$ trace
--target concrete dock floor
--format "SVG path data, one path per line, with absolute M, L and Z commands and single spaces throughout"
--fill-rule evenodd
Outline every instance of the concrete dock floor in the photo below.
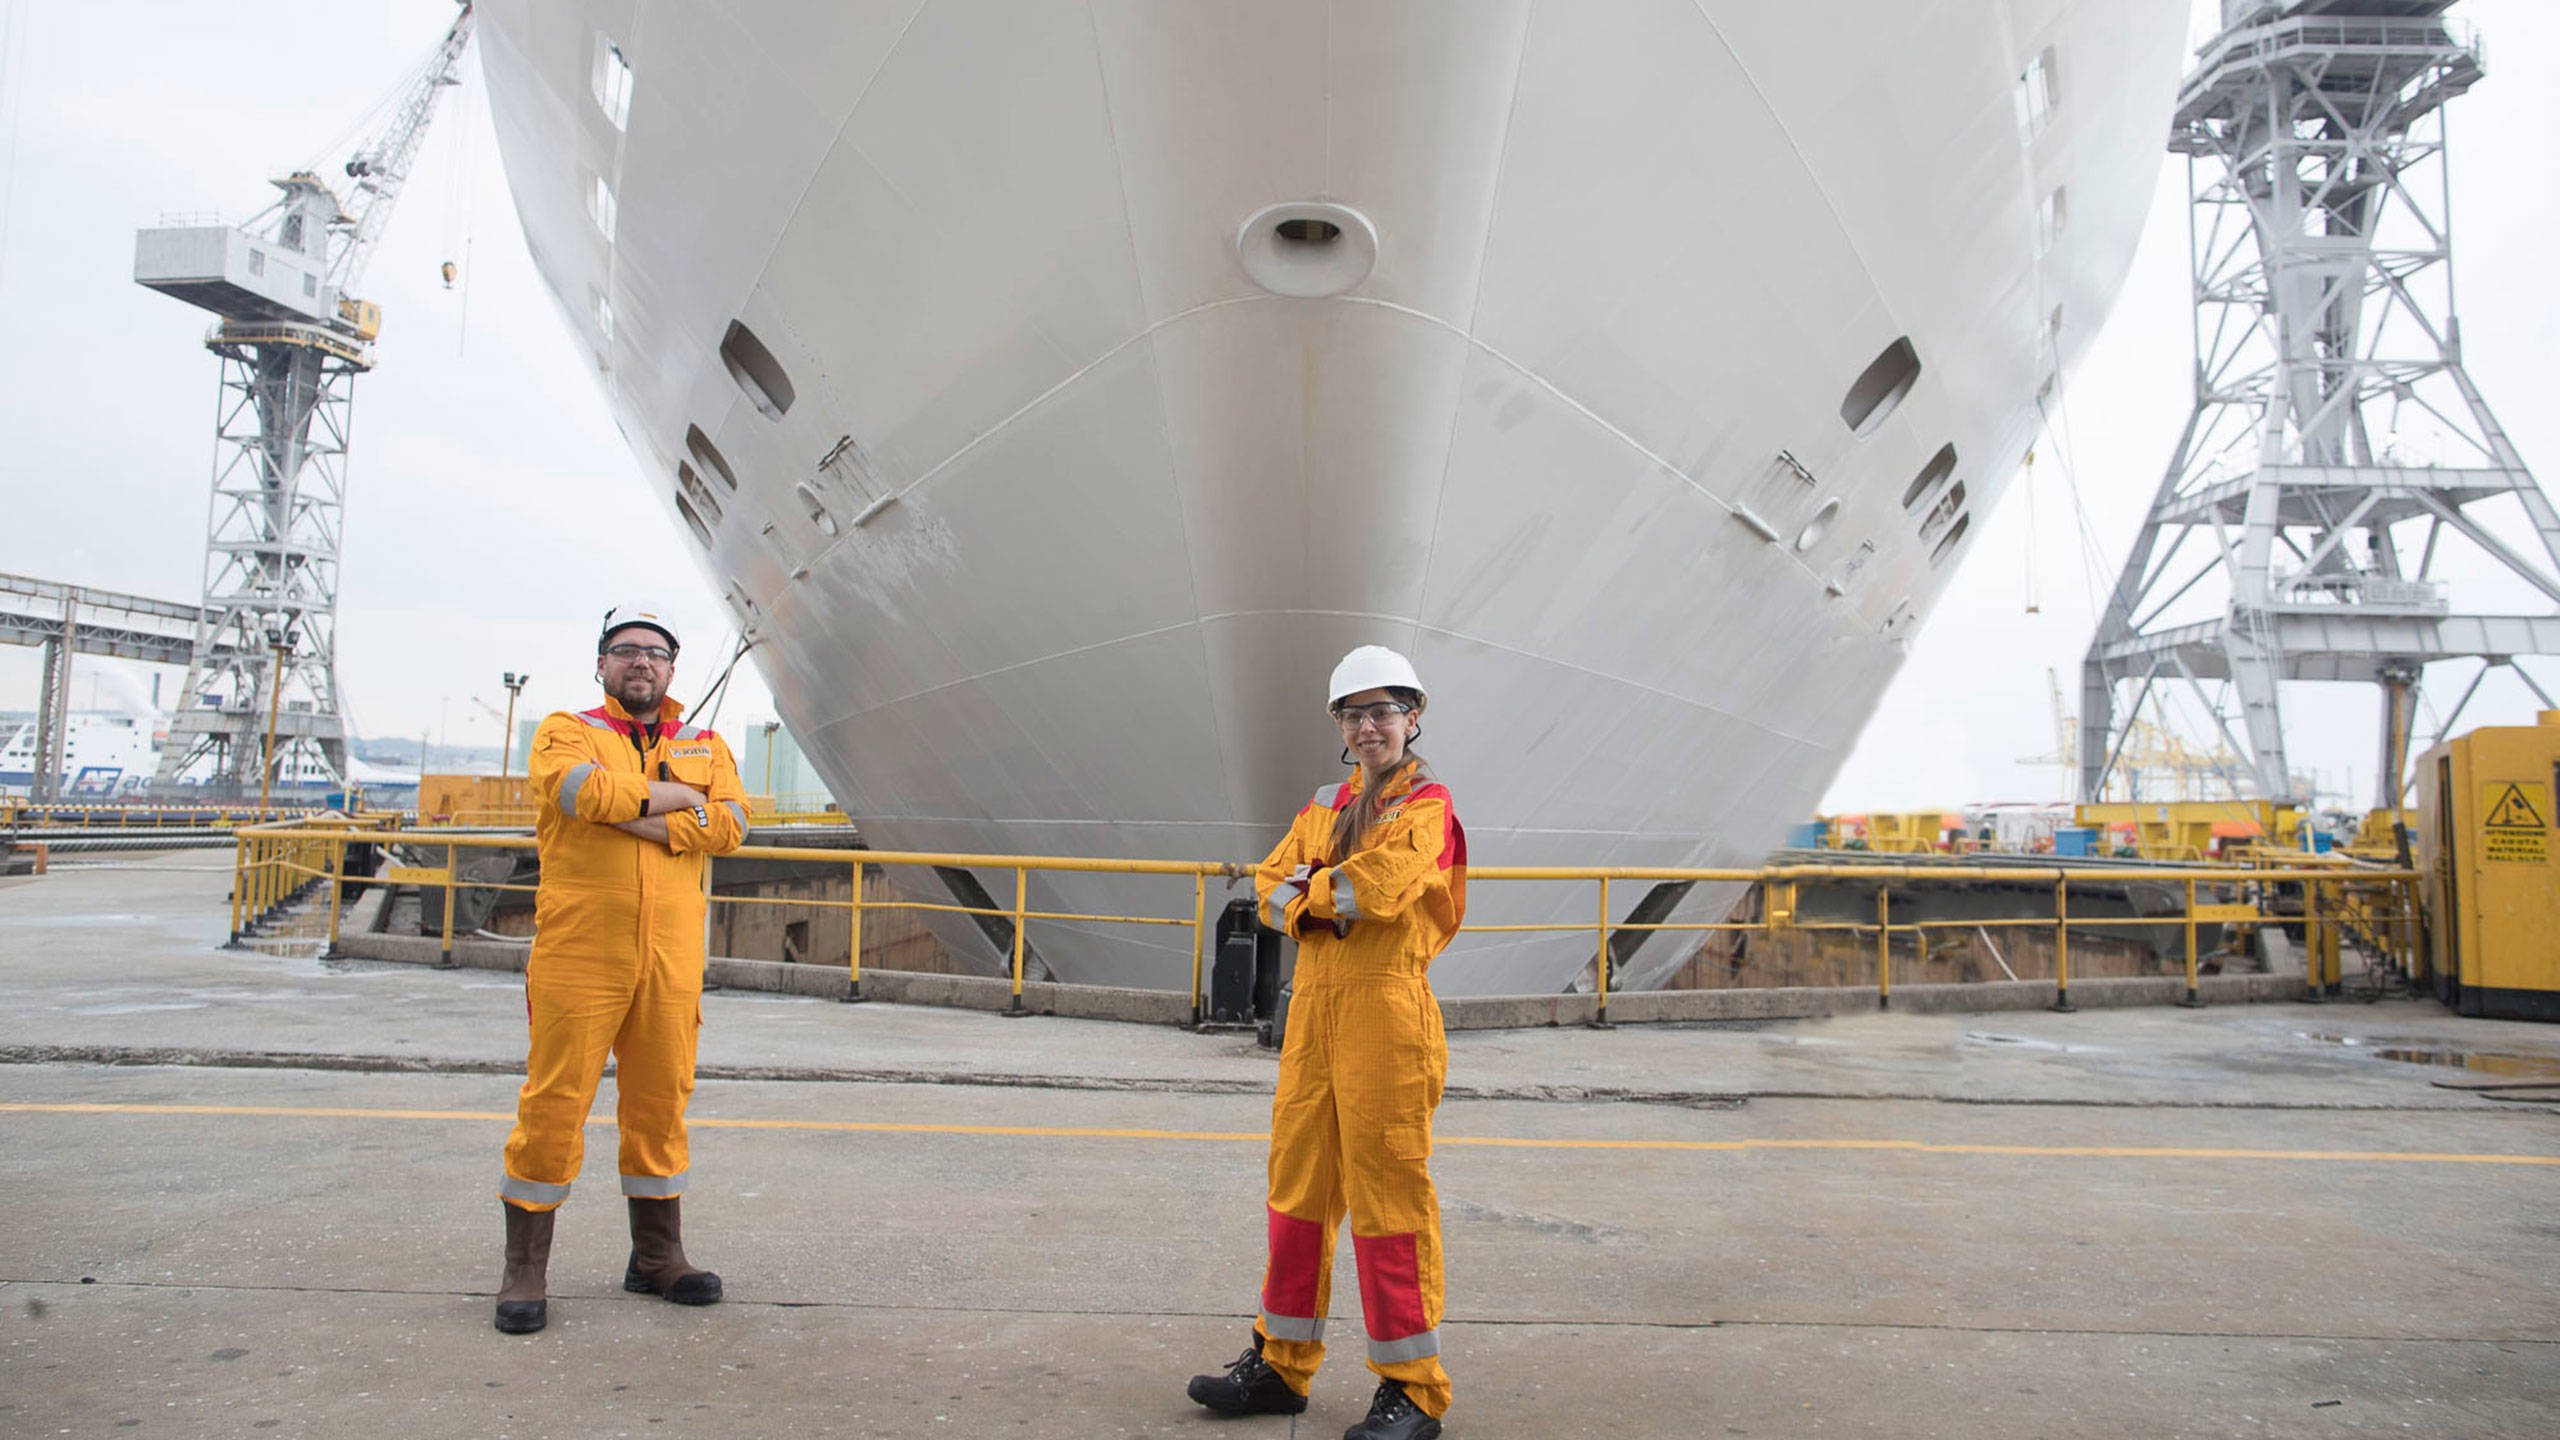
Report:
M 0 1434 L 1337 1436 L 1368 1397 L 1347 1245 L 1334 1289 L 1338 1352 L 1301 1419 L 1214 1420 L 1182 1399 L 1182 1381 L 1241 1349 L 1260 1271 L 1262 1142 L 1276 1061 L 1236 1035 L 726 993 L 706 998 L 695 1132 L 688 1248 L 726 1276 L 730 1300 L 703 1311 L 624 1294 L 608 1083 L 554 1257 L 552 1327 L 519 1339 L 488 1327 L 501 1229 L 493 1189 L 525 1036 L 514 976 L 222 951 L 228 866 L 201 852 L 73 868 L 0 888 L 0 1150 L 13 1186 L 0 1237 Z M 1446 1218 L 1453 1437 L 2552 1434 L 2560 1389 L 2560 1108 L 2435 1085 L 2560 1071 L 2560 1029 L 2459 1019 L 2426 1002 L 1859 1018 L 1737 1026 L 1458 1034 L 1433 1164 Z

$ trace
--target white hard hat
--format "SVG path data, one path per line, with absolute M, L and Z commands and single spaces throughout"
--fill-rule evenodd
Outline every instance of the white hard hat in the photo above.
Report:
M 654 629 L 665 637 L 671 649 L 680 649 L 680 641 L 674 627 L 673 612 L 660 605 L 647 603 L 617 605 L 605 613 L 598 639 L 600 653 L 607 638 L 620 629 L 636 626 Z
M 1352 649 L 1335 667 L 1330 680 L 1328 706 L 1337 704 L 1347 697 L 1374 688 L 1405 688 L 1422 695 L 1426 693 L 1411 663 L 1403 654 L 1383 646 L 1364 645 Z

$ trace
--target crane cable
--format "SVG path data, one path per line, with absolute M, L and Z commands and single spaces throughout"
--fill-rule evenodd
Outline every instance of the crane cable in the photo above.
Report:
M 707 731 L 714 727 L 721 706 L 724 702 L 729 681 L 738 664 L 752 648 L 760 642 L 761 637 L 740 632 L 735 651 L 710 688 L 694 708 L 694 713 L 702 714 L 705 718 L 694 722 Z
M 332 160 L 351 153 L 350 149 L 360 138 L 377 130 L 387 114 L 422 82 L 437 53 L 432 50 L 412 64 L 343 129 L 305 157 L 300 169 L 317 173 Z
M 2068 494 L 2072 505 L 2082 565 L 2082 579 L 2093 619 L 2102 613 L 2097 577 L 2104 568 L 2105 547 L 2099 542 L 2078 480 L 2075 459 L 2076 448 L 2070 427 L 2068 386 L 2057 367 L 2049 406 L 2045 395 L 2039 394 L 2036 404 L 2048 432 L 2055 438 Z

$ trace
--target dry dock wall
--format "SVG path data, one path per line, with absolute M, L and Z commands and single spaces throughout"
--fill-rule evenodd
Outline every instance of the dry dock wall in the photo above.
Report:
M 1608 1018 L 1614 1024 L 1790 1019 L 1874 1011 L 1878 1000 L 1872 987 L 1774 987 L 1770 988 L 1620 992 L 1611 996 Z M 1023 986 L 1023 1009 L 1035 1014 L 1167 1025 L 1190 1023 L 1190 998 L 1182 992 L 1030 981 Z M 1594 995 L 1574 994 L 1443 998 L 1441 1007 L 1448 1030 L 1503 1029 L 1588 1024 L 1597 1014 Z M 864 1000 L 994 1011 L 1011 1009 L 1011 983 L 999 978 L 866 969 L 861 980 Z M 2043 980 L 1897 986 L 1891 1008 L 1915 1013 L 1970 1013 L 2044 1008 L 2053 1002 L 2054 986 Z M 708 962 L 707 981 L 723 988 L 844 999 L 849 987 L 847 971 L 836 967 L 714 957 Z M 2186 995 L 2182 976 L 2084 979 L 2069 987 L 2074 1006 L 2092 1008 L 2175 1004 Z M 2266 1003 L 2304 998 L 2305 984 L 2300 975 L 2247 974 L 2199 977 L 2199 996 L 2207 1004 Z M 436 937 L 360 933 L 343 936 L 340 952 L 355 959 L 433 965 L 440 959 Z M 501 941 L 456 940 L 452 960 L 463 968 L 522 972 L 530 947 Z

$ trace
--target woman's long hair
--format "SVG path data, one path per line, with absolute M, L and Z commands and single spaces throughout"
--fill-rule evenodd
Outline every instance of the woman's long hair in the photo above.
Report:
M 1414 772 L 1417 785 L 1432 776 L 1427 762 L 1410 748 L 1410 738 L 1403 757 L 1378 783 L 1370 784 L 1364 767 L 1361 786 L 1351 802 L 1338 811 L 1331 839 L 1332 864 L 1338 865 L 1349 859 L 1377 817 L 1381 796 L 1409 771 Z M 1388 686 L 1389 693 L 1402 704 L 1419 707 L 1423 697 L 1415 689 Z

